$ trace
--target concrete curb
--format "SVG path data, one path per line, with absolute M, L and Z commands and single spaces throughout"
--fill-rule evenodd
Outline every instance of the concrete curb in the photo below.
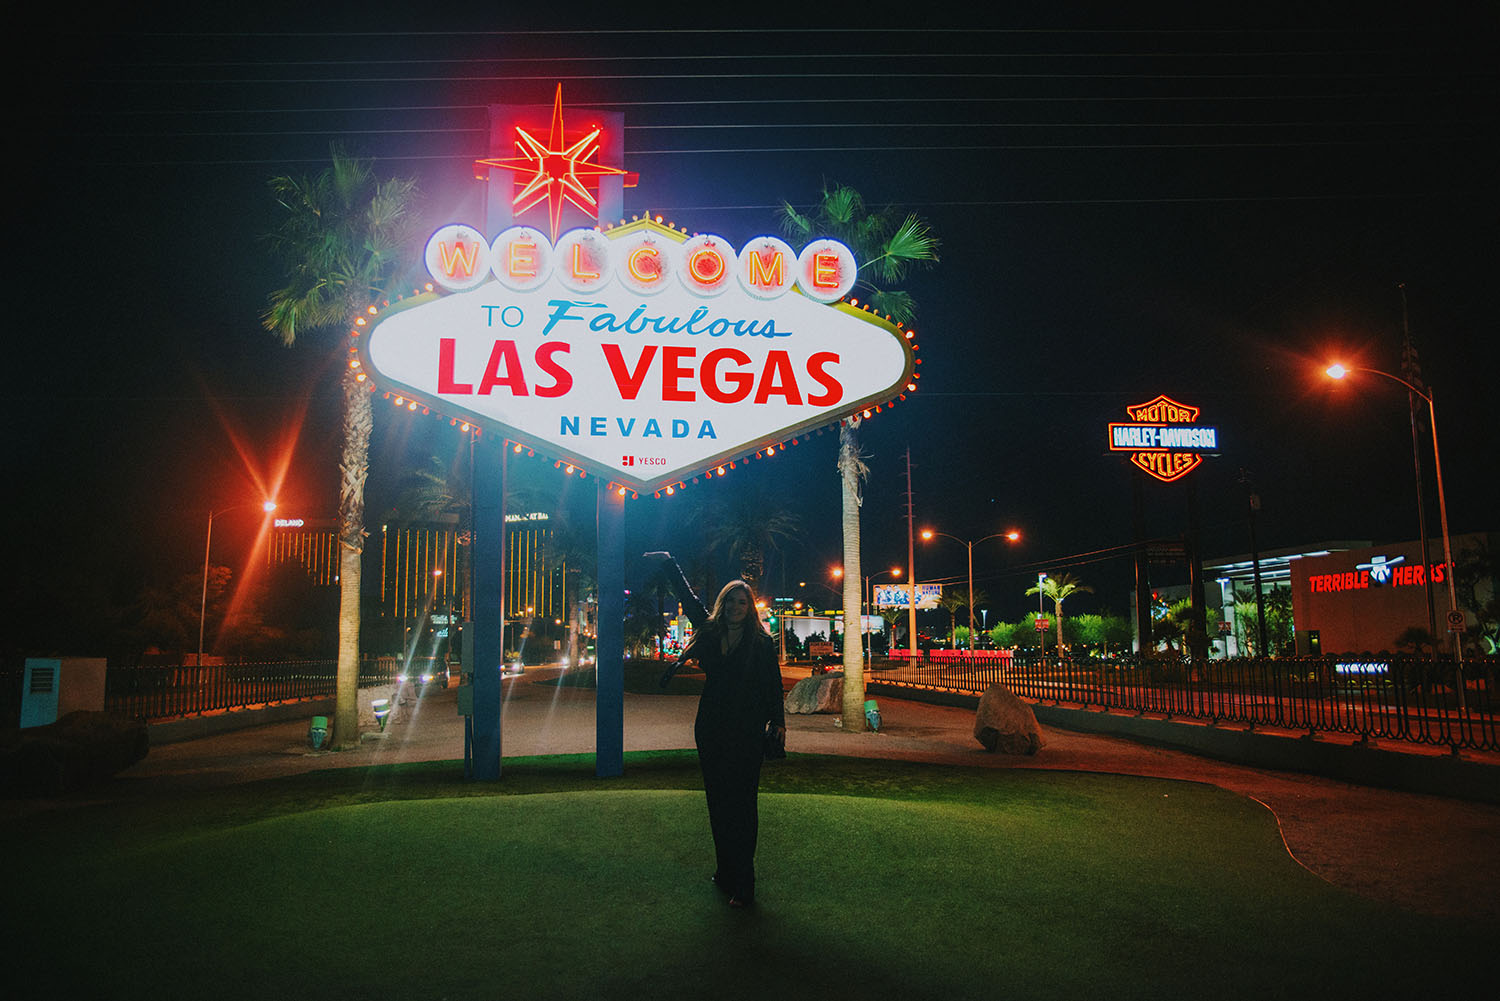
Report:
M 1183 751 L 1241 765 L 1313 774 L 1361 785 L 1437 795 L 1500 805 L 1500 766 L 1443 754 L 1403 752 L 1359 743 L 1344 744 L 1309 736 L 1283 735 L 1186 722 L 1029 703 L 1041 724 L 1079 732 L 1119 737 L 1146 744 Z M 950 706 L 977 709 L 979 696 L 870 683 L 866 686 L 869 693 Z
M 335 699 L 325 698 L 278 704 L 252 709 L 233 710 L 215 714 L 150 723 L 148 729 L 150 744 L 154 747 L 269 723 L 301 718 L 310 719 L 316 715 L 333 716 Z

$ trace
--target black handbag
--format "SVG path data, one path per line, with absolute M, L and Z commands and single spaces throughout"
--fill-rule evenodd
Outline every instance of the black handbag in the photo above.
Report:
M 785 739 L 785 729 L 777 727 L 774 723 L 768 723 L 763 738 L 763 750 L 764 758 L 768 760 L 777 760 L 786 758 Z

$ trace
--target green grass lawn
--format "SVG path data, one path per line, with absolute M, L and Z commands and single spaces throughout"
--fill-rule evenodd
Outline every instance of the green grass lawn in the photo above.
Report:
M 5 935 L 12 958 L 6 996 L 144 998 L 761 998 L 1213 998 L 1434 996 L 1472 982 L 1497 931 L 1401 912 L 1332 888 L 1286 856 L 1273 817 L 1256 803 L 1212 787 L 1151 779 L 803 756 L 767 766 L 762 789 L 758 908 L 731 912 L 707 881 L 713 859 L 694 755 L 687 751 L 628 755 L 623 779 L 595 780 L 591 755 L 507 760 L 501 784 L 463 783 L 456 762 L 323 772 L 186 797 L 54 810 L 10 824 L 0 837 L 10 864 Z

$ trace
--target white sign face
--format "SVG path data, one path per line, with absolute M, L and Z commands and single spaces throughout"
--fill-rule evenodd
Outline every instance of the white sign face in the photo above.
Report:
M 650 222 L 605 234 L 577 229 L 541 251 L 502 246 L 511 229 L 486 250 L 490 262 L 520 260 L 536 284 L 522 288 L 493 278 L 454 294 L 417 296 L 382 313 L 359 339 L 362 362 L 381 388 L 586 467 L 636 490 L 654 490 L 828 422 L 885 402 L 914 387 L 912 350 L 907 336 L 892 324 L 847 304 L 826 305 L 791 288 L 798 259 L 766 237 L 752 242 L 744 255 L 716 237 L 693 238 Z M 853 263 L 826 254 L 808 267 L 811 277 L 851 275 Z M 755 267 L 755 295 L 738 274 L 741 265 Z M 456 253 L 451 242 L 435 256 L 453 261 Z

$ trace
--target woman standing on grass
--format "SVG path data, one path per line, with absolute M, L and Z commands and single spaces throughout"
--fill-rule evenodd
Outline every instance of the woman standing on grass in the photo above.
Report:
M 758 784 L 768 731 L 784 745 L 785 733 L 782 684 L 774 645 L 754 606 L 754 595 L 744 580 L 731 581 L 720 590 L 711 612 L 704 606 L 669 553 L 647 553 L 666 560 L 664 570 L 693 625 L 695 633 L 680 658 L 662 677 L 664 688 L 681 663 L 694 659 L 706 676 L 694 729 L 718 865 L 711 881 L 729 896 L 730 907 L 746 907 L 753 903 L 755 890 L 754 858 L 758 829 Z

